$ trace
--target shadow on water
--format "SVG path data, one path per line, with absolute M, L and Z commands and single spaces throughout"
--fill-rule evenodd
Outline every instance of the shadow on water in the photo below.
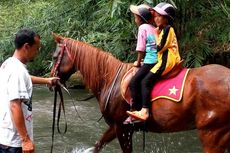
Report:
M 68 127 L 67 133 L 63 135 L 58 134 L 56 129 L 54 144 L 54 153 L 92 153 L 92 148 L 97 139 L 99 139 L 107 127 L 103 119 L 99 123 L 97 121 L 101 116 L 96 99 L 91 99 L 87 101 L 76 101 L 76 99 L 80 99 L 84 98 L 88 96 L 88 91 L 80 89 L 82 90 L 70 90 L 75 104 L 78 111 L 83 119 L 83 121 L 79 118 L 76 112 L 70 97 L 66 94 L 64 94 L 66 114 Z M 33 106 L 34 128 L 34 139 L 36 147 L 36 153 L 49 153 L 51 144 L 52 124 L 53 95 L 47 88 L 41 87 L 35 87 L 33 95 Z M 201 147 L 195 130 L 191 131 L 165 134 L 147 133 L 146 136 L 146 144 L 145 153 L 201 153 Z M 142 152 L 142 143 L 143 145 L 142 136 L 142 132 L 136 132 L 133 137 L 133 147 L 134 153 L 138 153 Z M 117 140 L 115 140 L 108 144 L 102 151 L 102 153 L 117 153 L 121 152 L 119 145 Z M 65 129 L 64 128 L 64 124 L 61 124 L 61 130 Z

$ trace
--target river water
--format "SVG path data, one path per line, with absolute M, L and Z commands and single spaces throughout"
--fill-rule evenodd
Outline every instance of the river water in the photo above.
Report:
M 103 119 L 99 123 L 97 121 L 101 116 L 96 99 L 94 98 L 87 101 L 79 101 L 76 99 L 81 99 L 90 95 L 86 90 L 81 89 L 77 90 L 70 90 L 72 98 L 66 94 L 64 94 L 65 100 L 65 105 L 68 128 L 67 133 L 63 135 L 58 134 L 56 128 L 53 153 L 91 153 L 91 150 L 94 144 L 101 136 L 107 127 Z M 53 96 L 54 93 L 49 91 L 47 88 L 38 86 L 34 88 L 33 99 L 33 108 L 34 130 L 34 137 L 36 153 L 49 153 L 51 145 L 52 125 Z M 161 134 L 153 133 L 146 133 L 145 146 L 145 153 L 201 153 L 201 145 L 198 138 L 195 130 L 191 131 L 172 133 Z M 136 132 L 133 136 L 133 153 L 141 153 L 143 149 L 143 132 Z M 105 147 L 102 151 L 102 153 L 121 153 L 121 151 L 117 139 L 115 139 Z M 74 104 L 75 105 L 83 121 L 79 118 L 75 110 Z M 61 124 L 61 130 L 64 131 L 64 124 Z M 63 122 L 63 116 L 62 119 Z

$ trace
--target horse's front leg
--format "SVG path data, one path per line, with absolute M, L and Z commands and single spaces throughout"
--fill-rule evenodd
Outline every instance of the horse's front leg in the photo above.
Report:
M 116 134 L 115 127 L 114 125 L 111 125 L 106 131 L 103 135 L 100 140 L 99 140 L 95 143 L 95 147 L 93 153 L 97 153 L 100 152 L 100 151 L 106 144 L 110 142 L 114 139 L 116 138 Z
M 132 140 L 133 130 L 132 125 L 122 125 L 118 124 L 120 125 L 116 125 L 116 131 L 118 140 L 120 145 L 123 152 L 124 153 L 131 153 L 132 151 Z

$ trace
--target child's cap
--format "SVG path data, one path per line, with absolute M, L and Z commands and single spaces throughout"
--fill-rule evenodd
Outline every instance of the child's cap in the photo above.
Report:
M 172 5 L 168 3 L 162 2 L 158 4 L 153 8 L 157 13 L 160 13 L 158 14 L 163 15 L 171 17 L 173 19 L 174 19 L 175 13 L 175 7 Z
M 130 8 L 131 12 L 135 14 L 140 16 L 147 24 L 150 19 L 151 19 L 152 15 L 150 11 L 151 7 L 145 4 L 140 4 L 142 5 L 130 5 Z

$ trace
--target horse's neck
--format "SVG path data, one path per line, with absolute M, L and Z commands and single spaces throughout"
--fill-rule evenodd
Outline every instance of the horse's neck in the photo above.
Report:
M 119 68 L 123 63 L 107 53 L 100 50 L 87 44 L 83 43 L 80 42 L 75 56 L 75 63 L 77 67 L 77 68 L 81 73 L 83 77 L 85 83 L 92 91 L 96 96 L 101 94 L 104 90 L 110 87 L 115 77 L 118 72 Z

